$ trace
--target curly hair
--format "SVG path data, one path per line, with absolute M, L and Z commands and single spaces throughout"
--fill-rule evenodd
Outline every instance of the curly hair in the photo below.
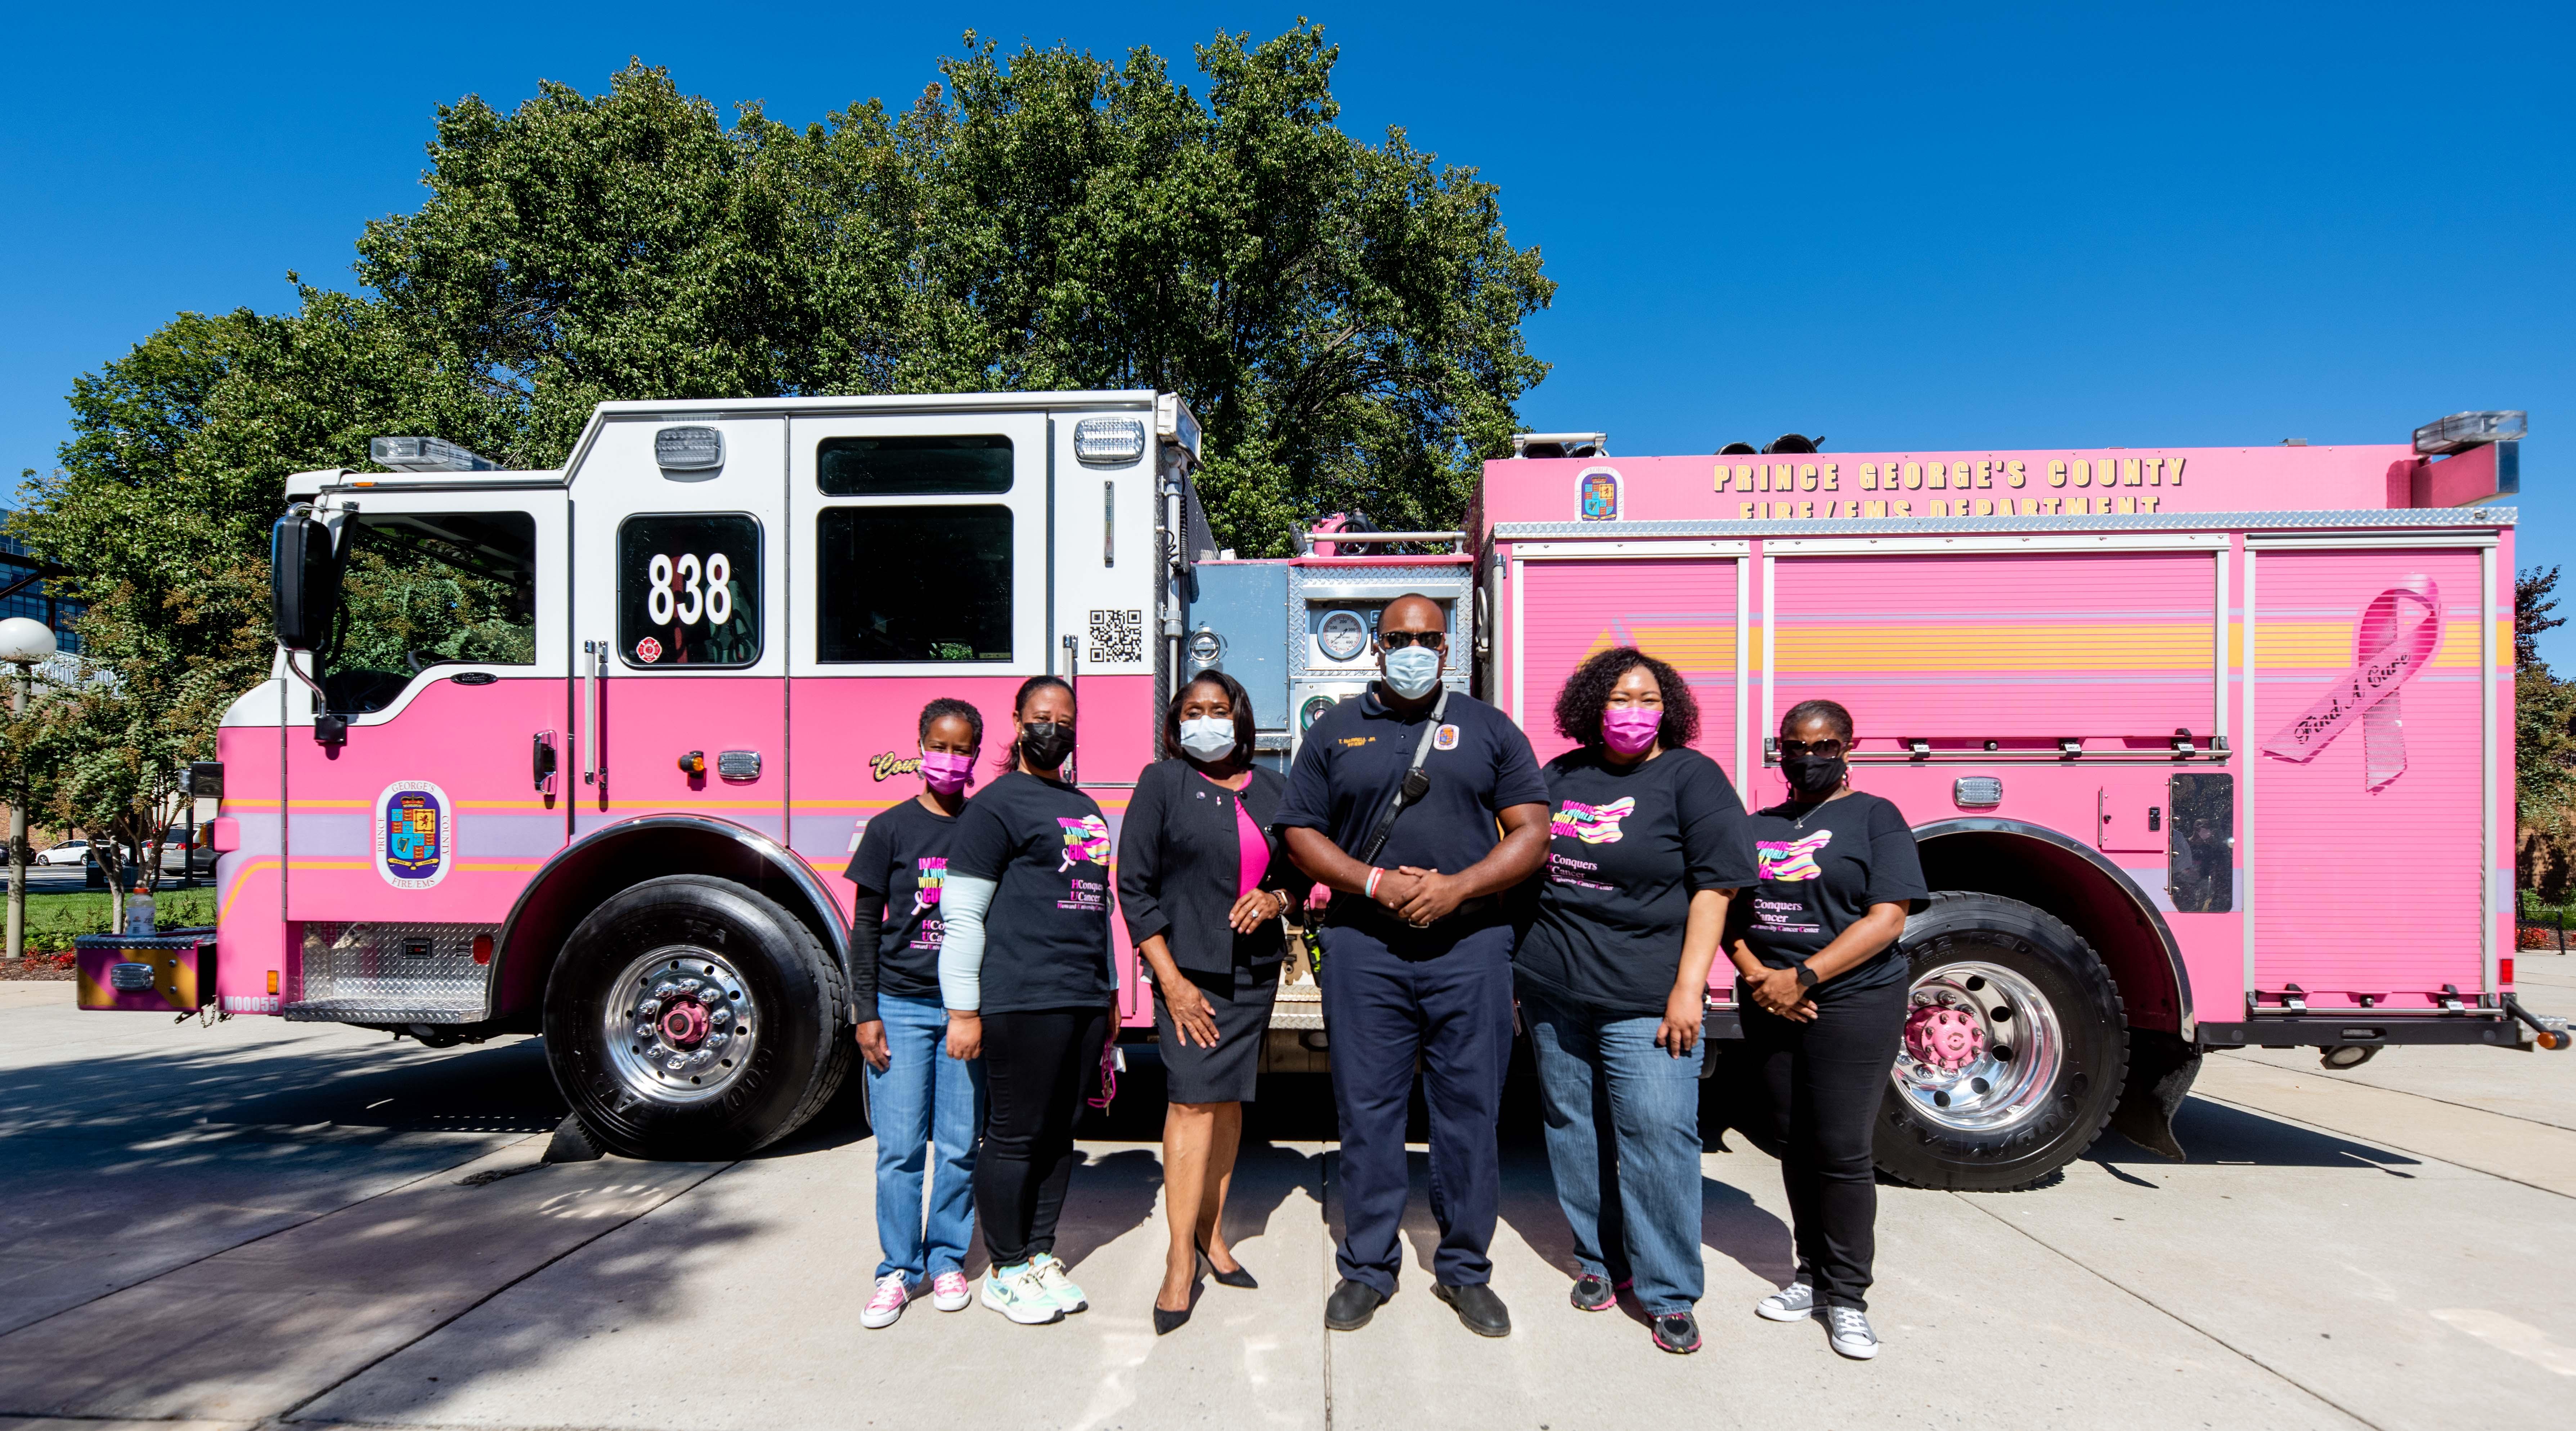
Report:
M 1256 722 L 1248 692 L 1239 681 L 1221 670 L 1211 668 L 1200 672 L 1183 684 L 1168 703 L 1161 730 L 1161 755 L 1166 758 L 1183 758 L 1187 753 L 1180 740 L 1181 713 L 1193 688 L 1202 685 L 1213 685 L 1223 692 L 1233 713 L 1235 736 L 1233 758 L 1248 765 L 1252 760 L 1255 746 Z
M 1688 745 L 1699 733 L 1699 707 L 1686 682 L 1673 667 L 1633 647 L 1619 646 L 1601 652 L 1586 660 L 1565 682 L 1554 705 L 1557 733 L 1590 749 L 1603 747 L 1602 719 L 1610 693 L 1628 671 L 1642 666 L 1654 676 L 1664 705 L 1658 739 L 1667 750 Z
M 980 711 L 970 703 L 954 698 L 942 697 L 931 700 L 921 710 L 918 723 L 917 740 L 926 744 L 932 725 L 938 720 L 950 717 L 960 718 L 967 723 L 971 732 L 970 742 L 976 750 L 980 750 L 984 727 Z

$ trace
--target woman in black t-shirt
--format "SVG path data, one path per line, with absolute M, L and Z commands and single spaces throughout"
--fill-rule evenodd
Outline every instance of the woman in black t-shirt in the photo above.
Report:
M 992 1263 L 980 1299 L 1016 1323 L 1046 1324 L 1089 1305 L 1051 1248 L 1073 1165 L 1073 1130 L 1082 1097 L 1103 1056 L 1116 989 L 1108 924 L 1110 838 L 1098 805 L 1060 777 L 1074 746 L 1076 712 L 1071 687 L 1060 678 L 1040 675 L 1018 690 L 1009 770 L 967 805 L 952 841 L 942 902 L 947 924 L 939 964 L 951 1055 L 987 1064 L 988 1116 L 975 1178 L 977 1212 Z
M 1783 1177 L 1792 1212 L 1798 1265 L 1794 1283 L 1762 1300 L 1756 1311 L 1775 1322 L 1823 1318 L 1833 1350 L 1858 1360 L 1875 1356 L 1879 1345 L 1864 1314 L 1874 1255 L 1875 1179 L 1871 1150 L 1873 1121 L 1885 1097 L 1908 1009 L 1909 969 L 1897 943 L 1913 905 L 1928 898 L 1912 831 L 1892 802 L 1849 788 L 1847 757 L 1854 741 L 1851 716 L 1832 700 L 1809 700 L 1792 708 L 1780 724 L 1781 764 L 1793 797 L 1752 816 L 1759 879 L 1729 924 L 1730 951 L 1747 997 L 1745 1034 L 1784 1154 Z
M 961 1311 L 971 1298 L 962 1267 L 973 1225 L 972 1180 L 985 1102 L 984 1063 L 947 1057 L 938 965 L 943 928 L 942 892 L 949 848 L 981 745 L 982 719 L 974 705 L 943 697 L 925 705 L 918 721 L 920 793 L 868 819 L 844 875 L 856 886 L 850 972 L 857 1040 L 866 1066 L 870 1119 L 877 1144 L 874 1200 L 881 1252 L 876 1289 L 860 1315 L 863 1327 L 883 1328 L 899 1318 L 915 1287 L 926 1281 L 939 1311 Z
M 1668 665 L 1624 646 L 1593 656 L 1568 679 L 1555 705 L 1558 731 L 1580 746 L 1546 765 L 1552 841 L 1514 958 L 1516 981 L 1536 1054 L 1552 1177 L 1573 1233 L 1579 1273 L 1569 1298 L 1580 1311 L 1608 1311 L 1631 1283 L 1659 1348 L 1685 1354 L 1701 1346 L 1694 1307 L 1705 1286 L 1700 1248 L 1702 1147 L 1697 1116 L 1703 1011 L 1731 895 L 1755 874 L 1742 803 L 1722 769 L 1686 744 L 1697 735 L 1697 707 L 1685 681 Z

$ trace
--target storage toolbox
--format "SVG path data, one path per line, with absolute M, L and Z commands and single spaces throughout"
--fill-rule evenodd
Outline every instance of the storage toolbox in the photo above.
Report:
M 184 1013 L 196 1011 L 212 1000 L 216 984 L 216 943 L 213 929 L 173 931 L 152 936 L 91 935 L 76 938 L 77 1005 L 80 1009 Z

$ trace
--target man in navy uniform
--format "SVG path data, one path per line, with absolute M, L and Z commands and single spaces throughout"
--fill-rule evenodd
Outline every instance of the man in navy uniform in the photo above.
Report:
M 1447 646 L 1444 610 L 1427 596 L 1405 595 L 1384 608 L 1377 637 L 1381 681 L 1323 714 L 1306 733 L 1278 819 L 1294 864 L 1334 892 L 1326 922 L 1321 982 L 1340 1132 L 1344 1235 L 1336 1256 L 1341 1279 L 1325 1309 L 1328 1329 L 1356 1330 L 1395 1290 L 1401 1255 L 1398 1232 L 1408 1194 L 1405 1117 L 1418 1056 L 1423 1068 L 1430 1123 L 1431 1205 L 1442 1236 L 1434 1261 L 1436 1292 L 1479 1335 L 1507 1335 L 1508 1311 L 1490 1287 L 1489 1247 L 1500 1199 L 1496 1124 L 1513 1029 L 1512 933 L 1499 897 L 1537 872 L 1549 847 L 1549 798 L 1532 750 L 1519 728 L 1490 705 L 1441 688 Z M 1426 790 L 1400 809 L 1374 861 L 1362 861 L 1427 737 Z

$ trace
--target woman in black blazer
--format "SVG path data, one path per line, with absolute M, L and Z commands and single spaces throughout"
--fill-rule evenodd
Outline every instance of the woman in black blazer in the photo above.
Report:
M 1242 685 L 1213 670 L 1200 675 L 1174 696 L 1165 716 L 1161 760 L 1142 773 L 1122 826 L 1117 880 L 1121 910 L 1154 985 L 1156 1025 L 1169 1085 L 1162 1159 L 1171 1243 L 1153 1318 L 1159 1336 L 1187 1321 L 1202 1255 L 1221 1283 L 1249 1289 L 1255 1281 L 1234 1259 L 1223 1238 L 1221 1217 L 1240 1138 L 1243 1102 L 1252 1099 L 1283 952 L 1281 921 L 1292 871 L 1272 827 L 1285 788 L 1280 776 L 1252 764 L 1255 718 Z

